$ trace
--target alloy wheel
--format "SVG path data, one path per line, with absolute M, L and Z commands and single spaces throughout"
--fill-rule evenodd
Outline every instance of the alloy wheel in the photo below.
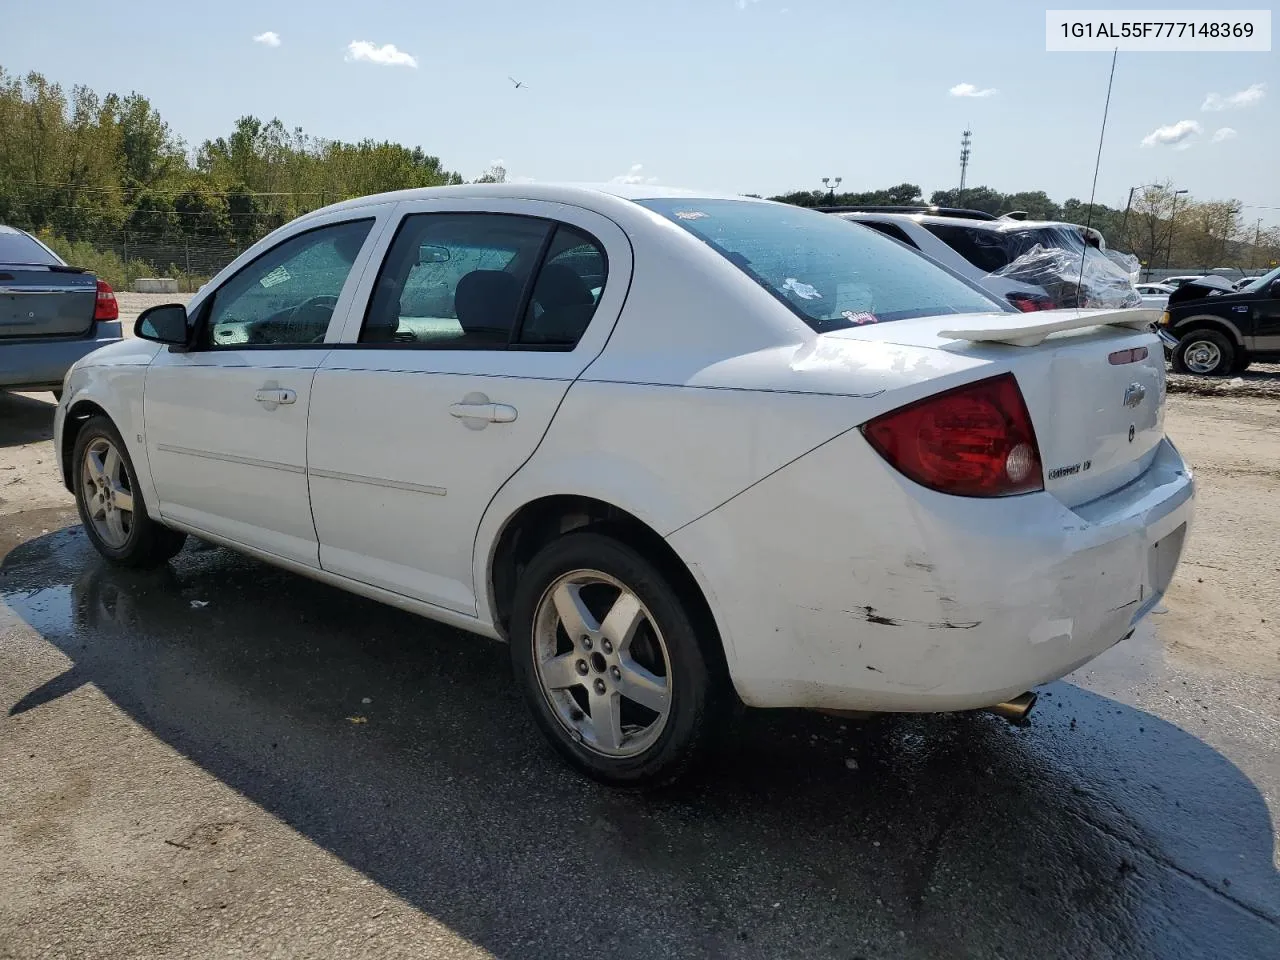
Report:
M 1214 372 L 1222 361 L 1221 352 L 1218 346 L 1211 341 L 1197 340 L 1189 345 L 1184 352 L 1184 361 L 1188 369 L 1194 373 L 1201 374 L 1208 374 Z
M 81 467 L 81 491 L 87 514 L 98 537 L 111 549 L 123 549 L 128 542 L 134 520 L 134 497 L 124 460 L 112 441 L 105 437 L 97 437 L 86 446 Z
M 545 591 L 536 608 L 533 633 L 534 661 L 540 686 L 558 721 L 578 742 L 597 753 L 616 758 L 636 756 L 653 745 L 666 727 L 671 707 L 671 660 L 664 638 L 648 609 L 632 590 L 606 573 L 582 568 L 560 576 Z

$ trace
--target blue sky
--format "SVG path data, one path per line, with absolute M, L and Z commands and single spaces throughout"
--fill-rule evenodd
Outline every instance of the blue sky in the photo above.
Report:
M 422 146 L 470 179 L 500 158 L 514 178 L 587 181 L 638 176 L 666 184 L 768 194 L 820 185 L 822 176 L 842 176 L 847 187 L 864 190 L 910 180 L 929 191 L 957 184 L 960 132 L 971 124 L 974 140 L 969 182 L 1009 191 L 1043 188 L 1055 199 L 1088 198 L 1111 54 L 1044 52 L 1044 6 L 1025 2 L 867 3 L 837 0 L 488 0 L 484 3 L 323 0 L 179 4 L 169 0 L 62 0 L 56 20 L 33 3 L 9 4 L 0 38 L 0 64 L 13 73 L 37 70 L 63 84 L 146 94 L 189 145 L 228 132 L 236 117 L 248 112 L 333 139 L 385 138 Z M 1280 60 L 1275 53 L 1120 53 L 1097 199 L 1121 207 L 1130 186 L 1170 178 L 1200 199 L 1239 199 L 1246 222 L 1280 223 Z M 1224 100 L 1252 88 L 1241 106 L 1202 110 L 1209 93 Z M 397 60 L 387 43 L 417 64 L 380 64 L 367 57 Z M 963 83 L 988 96 L 955 96 L 949 91 Z M 268 30 L 279 36 L 278 46 L 252 40 Z M 516 91 L 508 74 L 529 84 Z

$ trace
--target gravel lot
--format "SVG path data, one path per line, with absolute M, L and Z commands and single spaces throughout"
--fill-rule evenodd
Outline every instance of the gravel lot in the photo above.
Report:
M 137 574 L 105 567 L 79 533 L 70 497 L 54 478 L 49 395 L 0 397 L 0 957 L 569 957 L 591 950 L 613 957 L 1280 957 L 1280 876 L 1276 845 L 1280 806 L 1280 619 L 1271 607 L 1280 585 L 1280 405 L 1238 387 L 1226 396 L 1171 396 L 1167 428 L 1197 471 L 1201 499 L 1187 554 L 1164 605 L 1134 637 L 1071 677 L 1046 688 L 1030 727 L 1018 730 L 986 716 L 894 717 L 860 725 L 803 713 L 752 714 L 697 784 L 657 798 L 610 793 L 562 769 L 527 721 L 499 647 L 194 542 L 164 571 Z M 146 302 L 125 293 L 124 314 Z

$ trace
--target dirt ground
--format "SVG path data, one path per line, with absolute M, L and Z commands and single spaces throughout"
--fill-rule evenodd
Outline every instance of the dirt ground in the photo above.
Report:
M 1280 577 L 1280 398 L 1225 394 L 1170 396 L 1166 427 L 1198 477 L 1198 509 L 1186 553 L 1166 600 L 1136 636 L 1064 681 L 1047 686 L 1030 728 L 1016 730 L 988 717 L 895 719 L 865 729 L 816 715 L 747 717 L 737 745 L 685 794 L 649 800 L 596 788 L 563 769 L 531 730 L 494 646 L 201 544 L 190 545 L 163 575 L 120 572 L 101 564 L 77 529 L 72 500 L 55 475 L 49 394 L 0 397 L 0 958 L 204 956 L 569 957 L 593 942 L 615 957 L 1280 957 L 1280 881 L 1275 825 L 1280 816 L 1280 616 L 1272 608 Z

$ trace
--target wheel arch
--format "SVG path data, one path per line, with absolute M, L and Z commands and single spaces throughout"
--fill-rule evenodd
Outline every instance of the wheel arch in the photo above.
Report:
M 60 461 L 63 484 L 69 492 L 75 493 L 72 481 L 72 460 L 77 438 L 82 427 L 94 416 L 103 416 L 119 427 L 108 411 L 93 399 L 81 398 L 74 401 L 70 406 L 64 420 L 60 446 Z
M 1214 329 L 1227 335 L 1234 345 L 1240 349 L 1245 349 L 1244 337 L 1236 325 L 1221 317 L 1210 314 L 1197 314 L 1175 323 L 1173 328 L 1180 340 L 1200 329 Z
M 506 637 L 516 583 L 523 568 L 541 548 L 568 533 L 587 530 L 604 533 L 635 549 L 658 567 L 687 604 L 700 630 L 706 630 L 714 642 L 711 646 L 718 660 L 717 667 L 727 672 L 725 644 L 721 628 L 706 594 L 690 567 L 670 543 L 649 524 L 629 511 L 603 500 L 578 494 L 556 494 L 536 498 L 525 503 L 508 516 L 495 537 L 485 567 L 485 589 L 494 625 L 502 636 Z

